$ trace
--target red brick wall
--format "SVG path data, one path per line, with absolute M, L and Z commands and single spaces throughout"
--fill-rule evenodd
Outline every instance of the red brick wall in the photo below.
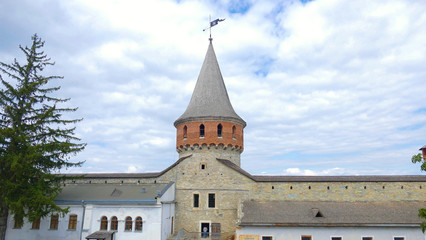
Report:
M 240 125 L 234 123 L 218 121 L 199 121 L 195 122 L 190 122 L 181 124 L 177 126 L 177 141 L 176 147 L 184 146 L 188 145 L 192 146 L 195 144 L 201 145 L 206 143 L 208 145 L 213 144 L 217 145 L 222 144 L 226 146 L 231 145 L 235 147 L 243 148 L 243 127 Z M 204 138 L 200 138 L 200 125 L 204 123 L 205 131 Z M 218 137 L 217 128 L 219 124 L 222 124 L 222 138 Z M 184 138 L 184 129 L 185 125 L 187 128 L 187 136 L 188 137 Z M 232 129 L 235 125 L 235 139 L 233 138 L 232 133 Z

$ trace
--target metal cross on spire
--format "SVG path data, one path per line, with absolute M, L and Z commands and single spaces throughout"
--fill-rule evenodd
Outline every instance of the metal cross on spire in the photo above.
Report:
M 215 20 L 211 21 L 211 16 L 209 16 L 209 21 L 210 23 L 208 27 L 202 30 L 205 31 L 209 29 L 210 33 L 210 35 L 209 40 L 212 41 L 211 32 L 211 28 L 218 24 L 220 22 L 226 20 L 224 19 L 219 19 L 219 18 Z

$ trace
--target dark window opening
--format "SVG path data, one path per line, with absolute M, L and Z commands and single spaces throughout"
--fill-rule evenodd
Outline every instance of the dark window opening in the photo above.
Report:
M 312 240 L 312 237 L 311 236 L 303 235 L 301 236 L 301 240 Z
M 272 186 L 272 189 L 274 189 L 274 186 Z
M 200 166 L 200 167 L 202 170 L 206 169 L 206 164 L 202 163 Z
M 373 240 L 373 238 L 371 237 L 362 237 L 362 240 Z
M 208 223 L 201 223 L 201 237 L 204 238 L 208 238 L 209 236 L 210 228 L 210 224 Z
M 186 139 L 187 137 L 187 126 L 184 126 L 183 131 L 183 138 Z
M 323 215 L 319 210 L 318 213 L 314 216 L 317 217 L 323 217 Z
M 220 123 L 217 127 L 217 131 L 218 137 L 222 137 L 222 126 Z
M 205 128 L 203 124 L 201 124 L 199 128 L 200 132 L 200 137 L 204 137 L 205 135 Z
M 272 240 L 272 236 L 262 236 L 262 240 Z
M 214 193 L 212 194 L 208 194 L 208 207 L 211 208 L 215 208 L 215 195 Z
M 331 237 L 331 240 L 342 240 L 342 237 Z
M 193 197 L 193 206 L 194 208 L 198 208 L 199 206 L 199 194 L 194 194 Z
M 394 237 L 394 240 L 404 240 L 406 238 L 402 237 Z
M 236 133 L 235 135 L 236 129 L 236 128 L 234 125 L 232 128 L 232 135 L 233 139 L 236 139 Z

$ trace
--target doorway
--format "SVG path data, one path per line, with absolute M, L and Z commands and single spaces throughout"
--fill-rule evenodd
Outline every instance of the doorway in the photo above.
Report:
M 210 223 L 204 222 L 202 222 L 201 225 L 201 237 L 204 238 L 208 238 L 210 234 Z

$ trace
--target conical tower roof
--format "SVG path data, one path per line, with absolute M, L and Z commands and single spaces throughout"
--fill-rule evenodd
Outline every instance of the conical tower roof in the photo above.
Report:
M 239 116 L 235 112 L 231 104 L 217 60 L 211 39 L 206 56 L 203 64 L 190 102 L 185 112 L 175 121 L 174 125 L 177 126 L 184 122 L 192 121 L 215 120 L 224 120 L 238 123 L 244 127 L 246 126 L 245 121 Z

